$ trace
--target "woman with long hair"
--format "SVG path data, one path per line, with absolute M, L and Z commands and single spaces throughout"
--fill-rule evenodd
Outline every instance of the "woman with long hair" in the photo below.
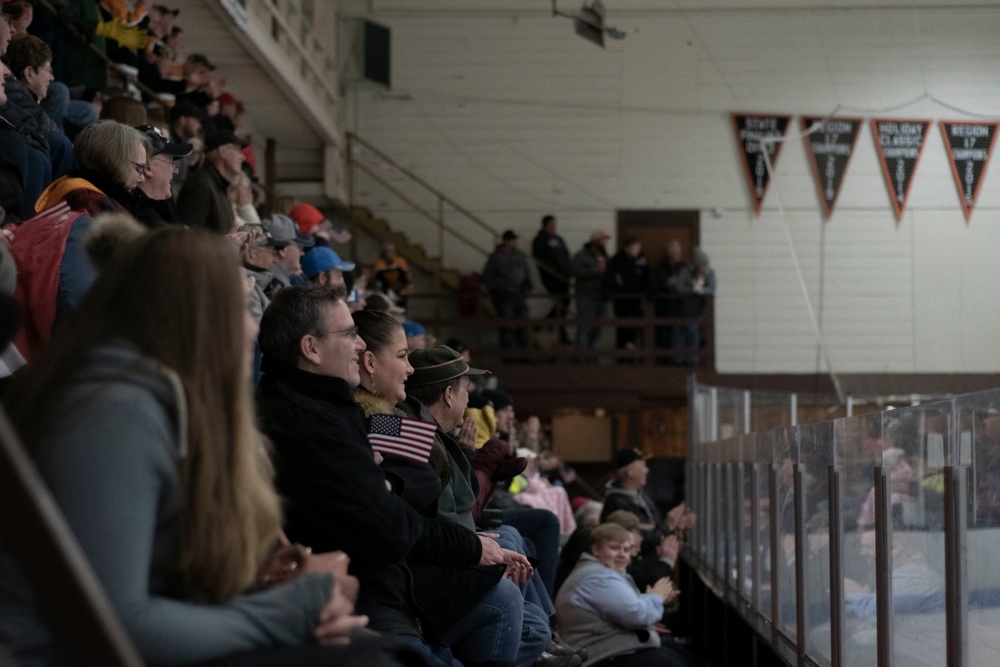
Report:
M 11 392 L 8 406 L 13 420 L 140 654 L 151 664 L 194 664 L 242 655 L 231 664 L 295 664 L 295 655 L 276 657 L 275 648 L 346 640 L 348 632 L 367 620 L 352 615 L 353 603 L 338 592 L 344 579 L 327 571 L 269 578 L 259 574 L 279 540 L 282 510 L 272 483 L 265 442 L 255 426 L 249 379 L 251 344 L 258 330 L 247 309 L 247 284 L 226 240 L 207 231 L 170 228 L 148 233 L 126 246 L 99 278 L 63 330 L 43 349 Z M 0 642 L 31 664 L 51 664 L 66 660 L 35 609 L 29 585 L 9 553 L 0 555 Z M 312 647 L 312 664 L 335 664 L 335 659 L 317 661 L 327 647 Z

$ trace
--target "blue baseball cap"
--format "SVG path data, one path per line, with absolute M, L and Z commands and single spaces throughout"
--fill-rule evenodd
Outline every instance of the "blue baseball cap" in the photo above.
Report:
M 406 337 L 411 337 L 420 335 L 424 335 L 426 331 L 423 325 L 415 321 L 407 321 L 402 324 L 403 329 Z
M 337 270 L 346 271 L 355 269 L 355 264 L 341 259 L 336 252 L 325 246 L 317 246 L 305 254 L 301 260 L 301 265 L 304 273 L 307 277 L 312 278 L 320 274 L 333 269 Z

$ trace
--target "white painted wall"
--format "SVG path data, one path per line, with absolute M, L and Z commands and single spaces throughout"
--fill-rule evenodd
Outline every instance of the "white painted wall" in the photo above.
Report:
M 895 221 L 868 127 L 863 130 L 833 217 L 824 224 L 801 140 L 793 136 L 784 148 L 760 217 L 754 217 L 729 120 L 732 111 L 789 113 L 800 114 L 829 114 L 958 120 L 976 120 L 939 102 L 979 115 L 1000 114 L 1000 9 L 948 2 L 927 3 L 916 9 L 894 1 L 875 9 L 855 0 L 834 0 L 822 6 L 798 1 L 668 2 L 606 0 L 608 22 L 629 34 L 603 51 L 574 35 L 569 20 L 550 16 L 546 2 L 519 0 L 500 2 L 410 0 L 362 3 L 369 16 L 393 29 L 393 91 L 387 95 L 363 91 L 355 101 L 357 132 L 501 231 L 511 226 L 530 239 L 543 212 L 557 213 L 565 239 L 576 249 L 597 226 L 612 230 L 618 209 L 701 209 L 702 240 L 720 280 L 717 308 L 717 363 L 722 372 L 821 372 L 825 370 L 785 233 L 787 226 L 834 370 L 841 372 L 1000 372 L 1000 312 L 993 291 L 1000 282 L 1000 164 L 989 165 L 976 211 L 965 223 L 937 124 L 931 128 L 903 221 Z M 388 196 L 369 186 L 369 203 L 419 236 L 423 234 Z M 479 269 L 483 258 L 470 250 L 446 245 L 449 261 L 465 268 Z

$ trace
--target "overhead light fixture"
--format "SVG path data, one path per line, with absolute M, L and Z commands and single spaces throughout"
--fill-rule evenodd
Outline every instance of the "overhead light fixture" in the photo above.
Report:
M 560 16 L 573 19 L 576 33 L 585 39 L 604 48 L 605 35 L 613 39 L 621 40 L 625 38 L 626 34 L 617 28 L 605 26 L 605 9 L 600 0 L 586 0 L 579 11 L 575 14 L 558 11 L 557 0 L 552 0 L 553 16 Z

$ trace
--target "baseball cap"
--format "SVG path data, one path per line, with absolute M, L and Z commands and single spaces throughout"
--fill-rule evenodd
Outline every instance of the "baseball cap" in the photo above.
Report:
M 414 350 L 409 353 L 409 361 L 415 372 L 406 380 L 406 386 L 416 386 L 429 385 L 454 379 L 464 375 L 477 376 L 490 375 L 489 371 L 470 367 L 459 352 L 445 345 L 440 345 L 435 347 L 418 350 Z
M 190 100 L 180 100 L 171 108 L 169 116 L 171 123 L 175 122 L 179 119 L 185 117 L 194 117 L 202 122 L 207 114 Z
M 280 246 L 285 246 L 294 242 L 301 248 L 310 248 L 315 244 L 315 240 L 312 236 L 299 233 L 297 228 L 293 220 L 287 216 L 280 214 L 274 214 L 261 222 L 264 228 Z
M 151 125 L 142 125 L 135 128 L 141 132 L 151 141 L 153 148 L 153 152 L 151 157 L 162 154 L 168 155 L 174 158 L 188 156 L 193 150 L 192 144 L 181 142 L 172 142 L 165 133 L 161 129 Z
M 307 277 L 312 278 L 320 274 L 333 269 L 345 271 L 355 269 L 355 264 L 341 259 L 338 254 L 328 247 L 324 246 L 317 246 L 312 249 L 303 256 L 301 260 L 301 265 L 304 273 Z
M 405 309 L 397 305 L 386 295 L 379 292 L 367 295 L 365 310 L 370 310 L 383 311 L 392 314 L 401 314 L 405 313 Z
M 326 221 L 326 216 L 315 207 L 306 203 L 301 203 L 292 208 L 289 214 L 291 218 L 295 221 L 300 231 L 305 234 L 312 233 L 315 227 Z
M 638 460 L 650 458 L 649 457 L 636 448 L 624 448 L 616 451 L 614 461 L 615 469 L 620 469 L 625 467 Z
M 216 130 L 206 135 L 205 140 L 205 148 L 206 152 L 215 150 L 224 145 L 234 145 L 242 149 L 247 145 L 232 132 L 227 130 Z
M 23 14 L 25 12 L 27 3 L 16 0 L 3 0 L 2 5 L 0 5 L 0 13 L 13 19 L 19 19 Z
M 216 68 L 214 64 L 203 54 L 191 54 L 187 59 L 187 63 L 194 64 L 198 64 L 207 67 L 210 71 L 214 71 Z

